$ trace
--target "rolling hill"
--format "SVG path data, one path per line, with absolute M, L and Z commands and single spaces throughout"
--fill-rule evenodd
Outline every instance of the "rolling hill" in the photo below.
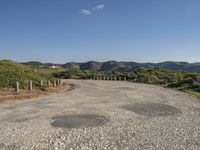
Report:
M 75 68 L 82 70 L 89 70 L 98 71 L 113 72 L 111 71 L 125 72 L 134 71 L 140 68 L 148 68 L 146 69 L 158 68 L 175 71 L 197 72 L 200 72 L 200 63 L 196 63 L 178 62 L 169 61 L 158 63 L 146 63 L 128 62 L 123 62 L 113 61 L 101 62 L 91 61 L 83 63 L 71 62 L 64 64 L 43 63 L 42 63 L 33 61 L 31 62 L 22 63 L 22 64 L 34 66 L 45 66 L 47 67 L 52 65 L 56 65 L 66 69 L 70 69 Z

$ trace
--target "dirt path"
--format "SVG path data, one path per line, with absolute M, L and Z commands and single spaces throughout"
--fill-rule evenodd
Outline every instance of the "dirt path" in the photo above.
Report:
M 64 93 L 46 97 L 20 101 L 10 102 L 0 105 L 0 149 L 49 149 L 99 149 L 200 149 L 200 102 L 196 99 L 186 94 L 152 86 L 125 82 L 103 81 L 88 81 L 68 80 L 65 82 L 75 84 L 74 89 Z

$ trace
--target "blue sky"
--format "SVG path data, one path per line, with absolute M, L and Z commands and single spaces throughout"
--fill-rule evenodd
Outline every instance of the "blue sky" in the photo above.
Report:
M 157 62 L 170 60 L 177 61 L 200 62 L 200 0 L 0 0 L 0 59 L 10 59 L 18 61 L 23 61 L 36 60 L 46 62 L 64 63 L 70 61 L 83 61 L 94 60 L 98 61 L 115 60 L 127 61 L 150 62 Z

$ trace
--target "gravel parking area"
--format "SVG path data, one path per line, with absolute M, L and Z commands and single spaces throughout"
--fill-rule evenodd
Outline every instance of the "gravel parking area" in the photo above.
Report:
M 72 80 L 66 80 L 64 81 L 73 85 L 72 90 L 63 93 L 50 96 L 20 101 L 8 102 L 4 104 L 0 104 L 0 149 L 6 149 L 39 150 L 55 150 L 82 149 L 86 150 L 93 149 L 118 149 L 122 150 L 129 149 L 179 149 L 183 149 L 200 150 L 200 102 L 199 100 L 184 93 L 148 85 L 117 81 Z

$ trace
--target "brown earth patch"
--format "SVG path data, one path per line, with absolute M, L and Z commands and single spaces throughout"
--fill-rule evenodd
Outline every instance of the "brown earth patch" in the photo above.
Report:
M 71 89 L 70 85 L 64 85 L 62 86 L 54 87 L 48 88 L 50 89 L 43 91 L 45 90 L 38 89 L 34 89 L 31 91 L 23 89 L 20 89 L 20 92 L 14 92 L 16 91 L 12 88 L 5 88 L 1 90 L 0 91 L 0 103 L 3 103 L 7 101 L 29 99 L 38 97 L 42 96 L 46 96 L 54 94 L 63 92 L 67 90 L 70 90 Z

